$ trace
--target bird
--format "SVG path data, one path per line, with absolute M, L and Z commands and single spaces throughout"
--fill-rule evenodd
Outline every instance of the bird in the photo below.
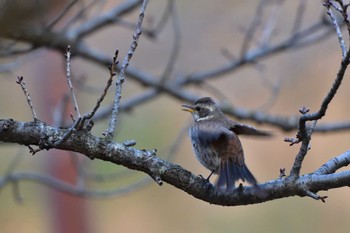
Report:
M 190 112 L 195 120 L 189 128 L 189 136 L 191 140 L 193 149 L 195 156 L 204 167 L 211 171 L 207 179 L 208 182 L 213 173 L 219 176 L 215 186 L 220 190 L 231 191 L 235 189 L 235 183 L 239 180 L 245 181 L 257 187 L 257 180 L 247 167 L 245 163 L 243 148 L 238 135 L 271 136 L 269 132 L 257 129 L 251 126 L 233 121 L 224 115 L 224 114 L 211 97 L 204 97 L 199 99 L 192 105 L 182 104 L 182 110 Z

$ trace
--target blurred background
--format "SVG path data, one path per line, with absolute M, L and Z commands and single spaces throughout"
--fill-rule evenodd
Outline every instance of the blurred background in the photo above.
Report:
M 234 232 L 348 232 L 349 226 L 347 219 L 350 209 L 348 187 L 319 193 L 330 197 L 324 203 L 308 198 L 292 197 L 249 206 L 226 207 L 211 205 L 199 200 L 167 184 L 160 187 L 144 174 L 118 166 L 61 151 L 41 151 L 32 157 L 26 147 L 1 143 L 0 148 L 0 176 L 18 172 L 34 172 L 51 176 L 72 183 L 83 182 L 89 190 L 107 190 L 127 188 L 138 182 L 143 181 L 141 185 L 113 196 L 77 197 L 56 191 L 37 182 L 26 180 L 3 186 L 0 193 L 0 232 Z M 327 21 L 327 17 L 320 1 L 280 1 L 180 0 L 172 1 L 173 8 L 170 20 L 164 20 L 163 15 L 167 11 L 169 2 L 161 0 L 152 0 L 148 5 L 143 27 L 147 29 L 155 28 L 163 19 L 165 23 L 153 38 L 144 32 L 132 61 L 131 66 L 160 79 L 175 48 L 178 53 L 172 63 L 169 80 L 215 69 L 239 58 L 245 41 L 250 40 L 248 51 L 261 48 L 275 45 L 290 38 L 295 30 L 300 31 L 322 20 Z M 284 50 L 219 76 L 210 78 L 205 85 L 188 85 L 185 89 L 199 96 L 210 96 L 238 107 L 286 117 L 297 116 L 300 106 L 307 106 L 313 111 L 317 110 L 335 78 L 341 59 L 341 54 L 336 34 L 330 31 L 328 36 L 301 46 Z M 1 57 L 0 118 L 13 118 L 20 121 L 32 121 L 31 113 L 21 89 L 16 83 L 16 76 L 23 76 L 40 120 L 55 124 L 55 111 L 65 112 L 59 106 L 68 91 L 65 78 L 65 59 L 62 52 L 41 47 L 32 52 Z M 137 149 L 158 149 L 158 156 L 178 164 L 194 173 L 206 176 L 210 174 L 194 157 L 186 130 L 192 119 L 188 113 L 181 111 L 181 104 L 186 102 L 164 93 L 157 97 L 121 114 L 116 142 L 135 139 Z M 1 31 L 14 30 L 22 25 L 29 30 L 41 26 L 54 18 L 70 3 L 77 2 L 54 28 L 58 32 L 65 30 L 64 24 L 84 7 L 91 9 L 78 21 L 74 22 L 72 27 L 77 27 L 90 17 L 96 17 L 127 1 L 19 1 L 9 1 L 1 0 Z M 283 137 L 295 137 L 296 130 L 286 132 L 277 127 L 242 119 L 238 120 L 272 132 L 276 135 L 271 139 L 241 138 L 246 157 L 246 163 L 260 183 L 278 178 L 280 168 L 285 168 L 288 175 L 299 148 L 298 144 L 290 147 Z M 92 109 L 109 76 L 107 66 L 91 62 L 79 56 L 72 59 L 71 67 L 80 109 L 84 113 Z M 104 27 L 86 38 L 85 43 L 111 58 L 118 48 L 121 61 L 128 51 L 140 6 L 123 17 L 118 23 Z M 350 132 L 345 130 L 337 132 L 315 133 L 311 143 L 312 147 L 303 163 L 302 174 L 310 173 L 332 158 L 349 150 Z M 340 90 L 331 104 L 326 115 L 318 124 L 349 120 L 350 81 L 345 78 Z M 139 95 L 146 88 L 136 81 L 126 78 L 122 93 L 122 102 Z M 96 122 L 92 133 L 100 137 L 108 125 L 108 117 Z M 254 35 L 247 37 L 247 33 L 259 13 Z M 84 169 L 87 178 L 83 181 L 76 177 L 78 169 Z M 104 104 L 109 105 L 113 99 L 114 85 Z M 7 48 L 12 42 L 8 39 L 1 39 L 2 49 Z M 14 48 L 27 48 L 28 43 L 15 43 Z M 74 110 L 68 105 L 66 116 Z M 168 152 L 176 145 L 175 153 Z

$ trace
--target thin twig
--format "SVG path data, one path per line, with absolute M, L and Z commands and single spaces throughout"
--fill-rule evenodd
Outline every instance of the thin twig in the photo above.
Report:
M 120 102 L 119 110 L 122 111 L 130 111 L 137 107 L 137 106 L 141 105 L 146 102 L 151 100 L 158 96 L 161 92 L 155 89 L 150 88 L 135 96 L 125 100 L 121 103 Z M 100 108 L 98 112 L 94 115 L 94 119 L 97 120 L 105 119 L 109 117 L 113 106 L 113 104 L 110 104 L 110 105 L 103 107 Z M 350 122 L 349 125 L 350 127 Z
M 140 4 L 141 0 L 130 0 L 123 3 L 114 8 L 110 11 L 89 20 L 77 28 L 70 31 L 70 33 L 73 37 L 77 38 L 81 38 L 85 36 L 93 33 L 97 30 L 101 30 L 103 28 L 108 25 L 116 22 L 120 16 L 127 13 L 131 11 L 137 6 Z
M 79 20 L 83 20 L 87 14 L 88 10 L 90 10 L 95 4 L 103 2 L 99 0 L 93 0 L 86 4 L 84 3 L 86 2 L 80 2 L 80 8 L 78 12 L 70 19 L 67 21 L 63 27 L 63 30 L 67 30 L 72 24 L 77 22 Z M 97 12 L 101 12 L 101 10 L 97 10 Z
M 326 3 L 324 4 L 328 4 L 330 5 L 337 11 L 341 14 L 343 18 L 343 22 L 347 25 L 348 33 L 349 35 L 350 33 L 349 29 L 350 29 L 349 21 L 347 13 L 347 8 L 349 7 L 349 3 L 346 4 L 345 5 L 343 0 L 326 0 Z
M 17 76 L 17 79 L 19 79 L 15 82 L 20 85 L 24 94 L 25 95 L 29 106 L 31 110 L 34 122 L 35 122 L 39 121 L 37 117 L 37 115 L 34 109 L 30 95 L 28 91 L 25 86 L 25 81 L 23 80 L 23 76 Z
M 347 50 L 339 24 L 337 22 L 335 15 L 334 15 L 332 10 L 331 7 L 332 4 L 330 3 L 333 1 L 326 0 L 324 4 L 327 9 L 327 13 L 329 16 L 334 27 L 336 31 L 341 49 L 342 53 L 342 59 L 346 59 L 345 58 L 347 55 Z
M 171 50 L 169 59 L 165 67 L 163 74 L 162 74 L 160 79 L 160 83 L 163 83 L 168 80 L 170 76 L 173 71 L 177 60 L 179 55 L 181 43 L 181 36 L 179 20 L 176 10 L 175 3 L 175 1 L 171 0 L 169 1 L 168 2 L 167 15 L 169 15 L 172 19 L 172 26 L 174 33 L 174 41 Z
M 299 2 L 296 14 L 294 23 L 293 24 L 292 30 L 292 34 L 295 34 L 300 30 L 305 13 L 306 9 L 306 1 L 304 0 L 299 0 Z
M 110 76 L 105 87 L 103 91 L 98 99 L 96 104 L 92 111 L 84 116 L 81 122 L 81 126 L 83 126 L 85 121 L 91 119 L 96 113 L 105 97 L 106 97 L 108 90 L 112 83 L 113 79 L 117 73 L 117 64 L 120 62 L 117 60 L 118 56 L 118 50 L 116 50 L 115 55 L 113 58 L 112 64 L 113 65 L 109 66 L 110 74 Z
M 70 45 L 68 45 L 65 56 L 66 58 L 66 75 L 67 83 L 70 89 L 70 92 L 72 100 L 74 107 L 75 113 L 76 111 L 76 115 L 79 119 L 81 117 L 76 98 L 73 86 L 71 80 L 71 69 L 70 71 L 71 63 L 70 65 L 71 50 Z
M 154 35 L 158 34 L 162 31 L 163 31 L 166 25 L 170 18 L 175 2 L 174 0 L 168 0 L 167 3 L 165 10 L 162 13 L 162 15 L 158 21 L 158 24 L 153 28 L 155 29 L 151 30 L 152 34 Z
M 281 13 L 282 12 L 281 9 L 283 5 L 284 1 L 278 1 L 272 6 L 274 6 L 271 13 L 269 13 L 269 18 L 268 18 L 266 23 L 265 24 L 261 34 L 260 39 L 258 42 L 259 43 L 261 48 L 269 46 L 270 42 L 276 28 L 277 24 L 279 21 L 279 16 Z
M 71 1 L 67 3 L 63 10 L 50 22 L 49 23 L 48 22 L 47 29 L 50 29 L 60 21 L 68 12 L 78 1 L 79 0 L 71 0 Z
M 111 115 L 108 129 L 106 131 L 106 137 L 109 138 L 113 138 L 114 133 L 117 127 L 117 120 L 119 112 L 119 104 L 121 96 L 122 86 L 123 83 L 125 78 L 126 70 L 138 44 L 138 41 L 142 32 L 142 24 L 147 4 L 148 4 L 149 0 L 144 0 L 141 9 L 136 27 L 136 29 L 133 36 L 133 40 L 131 44 L 130 48 L 127 54 L 124 59 L 119 75 L 116 82 L 116 90 L 114 100 L 114 102 Z
M 260 0 L 257 8 L 254 14 L 254 17 L 246 33 L 245 34 L 245 38 L 244 38 L 242 46 L 241 45 L 240 57 L 244 58 L 249 50 L 249 48 L 254 36 L 254 34 L 259 26 L 261 22 L 262 12 L 263 14 L 263 8 L 264 8 L 266 4 L 266 0 Z
M 319 195 L 315 193 L 310 191 L 311 190 L 306 190 L 305 193 L 305 195 L 310 197 L 316 200 L 320 200 L 324 203 L 325 203 L 325 199 L 329 197 L 327 196 L 319 196 Z

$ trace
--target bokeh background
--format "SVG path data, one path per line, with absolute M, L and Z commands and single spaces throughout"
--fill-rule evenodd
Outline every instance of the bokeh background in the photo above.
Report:
M 37 183 L 24 181 L 19 183 L 21 200 L 14 196 L 14 186 L 8 185 L 0 190 L 0 232 L 60 232 L 63 224 L 72 232 L 131 232 L 322 232 L 348 232 L 350 225 L 347 217 L 350 210 L 348 186 L 319 194 L 329 196 L 325 203 L 308 198 L 292 197 L 249 206 L 226 207 L 211 205 L 199 200 L 167 184 L 160 187 L 152 182 L 147 186 L 124 195 L 114 197 L 85 199 L 62 194 L 71 200 L 64 206 L 57 206 L 56 198 L 59 193 Z M 330 87 L 339 67 L 341 55 L 336 34 L 327 39 L 297 50 L 291 50 L 260 60 L 254 65 L 250 65 L 207 82 L 223 94 L 233 105 L 284 116 L 297 115 L 299 107 L 306 106 L 315 112 Z M 228 58 L 221 53 L 225 49 L 238 57 L 245 34 L 255 14 L 258 1 L 202 0 L 176 0 L 175 4 L 181 32 L 179 58 L 174 65 L 173 77 L 214 68 L 228 62 Z M 22 121 L 31 121 L 31 115 L 21 89 L 15 82 L 17 75 L 23 75 L 40 119 L 50 122 L 55 108 L 66 92 L 64 60 L 62 54 L 45 49 L 41 49 L 21 59 L 10 72 L 0 74 L 0 118 L 12 118 Z M 120 141 L 135 139 L 137 143 L 136 147 L 148 149 L 158 148 L 158 156 L 171 160 L 196 174 L 210 174 L 194 159 L 187 134 L 182 137 L 179 148 L 171 158 L 167 157 L 169 148 L 178 136 L 182 128 L 187 126 L 192 118 L 179 107 L 183 102 L 165 94 L 160 97 L 126 113 L 122 113 L 119 130 L 115 140 Z M 285 132 L 268 125 L 258 125 L 254 122 L 244 122 L 274 132 L 275 136 L 270 139 L 242 138 L 248 166 L 261 183 L 278 177 L 280 167 L 289 172 L 298 149 L 298 145 L 291 147 L 283 141 L 283 137 L 293 137 L 297 131 Z M 91 171 L 105 174 L 110 172 L 126 170 L 121 167 L 98 161 L 87 161 L 81 156 L 59 151 L 43 151 L 31 157 L 27 149 L 16 145 L 0 144 L 0 175 L 4 177 L 16 156 L 20 160 L 13 171 L 32 171 L 49 173 L 53 170 L 65 180 L 64 174 L 72 172 L 72 156 L 77 160 L 82 160 Z M 169 24 L 155 39 L 141 38 L 131 65 L 154 75 L 162 74 L 175 37 Z M 302 173 L 310 173 L 330 159 L 349 149 L 350 132 L 345 132 L 314 134 L 311 142 L 312 146 L 303 164 Z M 107 27 L 90 37 L 88 43 L 113 57 L 115 49 L 119 49 L 122 58 L 127 52 L 133 30 L 117 27 Z M 272 41 L 277 41 L 289 37 L 299 1 L 282 1 L 277 13 L 272 8 L 264 16 L 265 21 L 272 14 L 277 14 L 277 24 Z M 77 58 L 72 61 L 72 71 L 75 77 L 85 77 L 86 84 L 101 90 L 108 76 L 108 68 Z M 323 120 L 318 123 L 340 121 L 349 119 L 350 82 L 347 76 Z M 92 189 L 109 189 L 130 184 L 144 178 L 145 174 L 134 171 L 125 171 L 125 175 L 113 182 L 89 182 L 88 187 Z M 306 27 L 319 19 L 325 13 L 320 1 L 305 1 L 305 13 L 301 27 Z M 144 27 L 152 27 L 159 19 L 167 3 L 161 0 L 151 0 L 147 8 Z M 99 93 L 82 89 L 77 91 L 81 112 L 87 112 L 92 108 Z M 143 87 L 131 80 L 125 79 L 122 101 L 139 94 Z M 100 136 L 107 126 L 107 119 L 97 123 L 92 132 Z M 271 96 L 271 89 L 268 84 L 279 85 L 278 93 L 272 104 L 265 105 Z M 55 12 L 63 5 L 53 1 L 42 12 Z M 214 95 L 204 88 L 192 86 L 190 90 L 200 95 Z M 102 13 L 120 1 L 107 1 L 101 11 Z M 136 23 L 137 16 L 137 11 L 124 19 Z M 72 221 L 63 223 L 58 220 L 60 214 L 67 216 Z M 111 92 L 105 103 L 111 103 L 113 96 Z M 57 157 L 67 159 L 64 163 L 58 161 Z M 78 221 L 81 228 L 72 228 Z M 12 60 L 0 60 L 4 64 Z M 36 0 L 38 8 L 42 2 Z M 69 203 L 80 203 L 71 207 Z

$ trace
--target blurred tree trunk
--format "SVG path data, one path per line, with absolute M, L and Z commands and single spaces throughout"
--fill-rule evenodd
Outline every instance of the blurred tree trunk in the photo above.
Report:
M 34 83 L 35 92 L 39 95 L 37 106 L 40 106 L 40 110 L 38 114 L 41 120 L 53 125 L 53 112 L 55 107 L 62 99 L 67 90 L 66 80 L 62 71 L 62 66 L 56 64 L 62 63 L 62 58 L 51 52 L 46 52 L 41 54 L 42 58 L 40 59 L 41 63 L 34 69 L 36 74 L 32 77 L 36 77 Z M 86 200 L 82 198 L 70 195 L 50 189 L 48 189 L 48 202 L 47 211 L 51 219 L 51 226 L 52 232 L 62 233 L 81 232 L 89 232 L 89 228 L 87 222 L 87 211 Z M 45 165 L 49 175 L 68 183 L 75 183 L 77 178 L 77 173 L 72 160 L 72 155 L 65 151 L 59 150 L 51 150 L 45 152 L 45 155 L 39 155 L 42 156 L 46 156 Z

